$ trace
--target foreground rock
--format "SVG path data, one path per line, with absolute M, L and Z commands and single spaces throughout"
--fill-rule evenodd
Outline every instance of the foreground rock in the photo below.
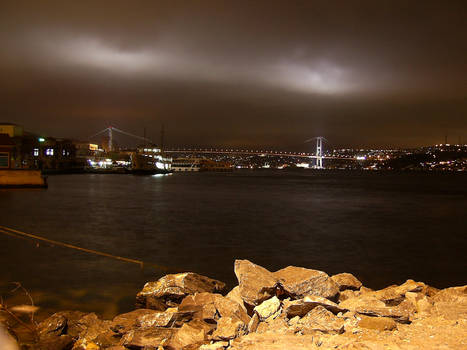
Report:
M 277 278 L 287 295 L 295 299 L 303 298 L 308 295 L 313 295 L 323 297 L 332 300 L 336 300 L 339 292 L 339 287 L 325 272 L 299 267 L 289 266 L 274 273 L 274 277 Z
M 359 290 L 362 286 L 362 284 L 356 277 L 349 273 L 339 273 L 341 274 L 333 275 L 331 278 L 337 285 L 340 291 L 349 290 Z
M 221 282 L 192 273 L 165 276 L 156 282 L 150 282 L 138 295 L 139 305 L 151 306 L 116 316 L 112 321 L 102 320 L 93 313 L 63 312 L 54 314 L 38 326 L 38 343 L 28 350 L 241 350 L 287 349 L 394 350 L 467 349 L 467 286 L 438 290 L 422 283 L 409 280 L 399 286 L 395 285 L 376 291 L 364 287 L 353 275 L 344 273 L 330 277 L 322 271 L 290 266 L 275 273 L 244 259 L 235 262 L 235 271 L 240 284 L 225 296 L 217 293 L 225 285 Z
M 225 283 L 194 273 L 184 273 L 167 275 L 155 282 L 150 282 L 146 283 L 142 291 L 137 294 L 137 307 L 152 309 L 163 311 L 170 307 L 174 307 L 178 305 L 186 295 L 204 292 L 221 292 L 225 287 Z
M 239 293 L 243 301 L 247 304 L 254 306 L 259 305 L 261 302 L 270 298 L 276 294 L 276 289 L 278 285 L 278 280 L 271 272 L 266 269 L 247 260 L 236 260 L 235 262 L 234 271 L 239 283 Z

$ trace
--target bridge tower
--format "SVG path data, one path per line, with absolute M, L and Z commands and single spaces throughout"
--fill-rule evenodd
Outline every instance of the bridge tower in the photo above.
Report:
M 323 169 L 323 151 L 322 144 L 324 137 L 317 137 L 316 140 L 317 141 L 316 146 L 316 168 L 319 169 Z
M 111 125 L 109 128 L 108 126 L 108 146 L 109 152 L 112 152 L 113 140 L 113 134 L 112 129 L 113 129 Z

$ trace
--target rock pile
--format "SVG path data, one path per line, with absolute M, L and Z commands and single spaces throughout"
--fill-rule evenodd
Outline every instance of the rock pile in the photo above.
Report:
M 272 272 L 247 260 L 236 260 L 234 270 L 240 284 L 224 296 L 220 293 L 226 285 L 221 282 L 193 273 L 168 275 L 155 282 L 148 282 L 137 296 L 137 310 L 117 316 L 112 320 L 101 320 L 94 313 L 86 314 L 79 312 L 60 312 L 53 315 L 39 325 L 39 341 L 33 349 L 40 350 L 168 350 L 198 350 L 311 349 L 379 350 L 384 349 L 467 349 L 467 286 L 438 290 L 423 283 L 410 280 L 399 286 L 395 285 L 376 291 L 364 287 L 356 277 L 348 273 L 329 276 L 322 271 L 290 266 L 276 272 Z

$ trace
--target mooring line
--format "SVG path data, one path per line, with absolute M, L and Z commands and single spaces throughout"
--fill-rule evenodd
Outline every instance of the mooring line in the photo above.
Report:
M 81 251 L 92 254 L 103 256 L 105 257 L 127 262 L 137 264 L 142 268 L 146 265 L 147 266 L 151 266 L 164 271 L 172 270 L 168 267 L 151 263 L 146 263 L 140 260 L 122 257 L 99 251 L 80 247 L 78 246 L 50 239 L 36 235 L 24 232 L 14 229 L 0 225 L 0 233 L 1 233 L 19 238 L 29 237 L 27 238 L 43 241 L 53 245 L 60 246 Z

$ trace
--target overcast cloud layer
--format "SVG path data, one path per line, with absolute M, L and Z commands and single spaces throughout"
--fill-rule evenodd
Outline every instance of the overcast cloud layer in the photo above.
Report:
M 464 1 L 209 1 L 2 1 L 0 8 L 0 120 L 23 124 L 29 131 L 84 139 L 110 124 L 139 135 L 146 127 L 148 135 L 156 139 L 162 122 L 166 124 L 168 145 L 272 146 L 281 149 L 306 149 L 303 140 L 320 135 L 325 136 L 335 146 L 411 146 L 441 142 L 447 133 L 453 143 L 461 137 L 467 142 L 467 5 Z

